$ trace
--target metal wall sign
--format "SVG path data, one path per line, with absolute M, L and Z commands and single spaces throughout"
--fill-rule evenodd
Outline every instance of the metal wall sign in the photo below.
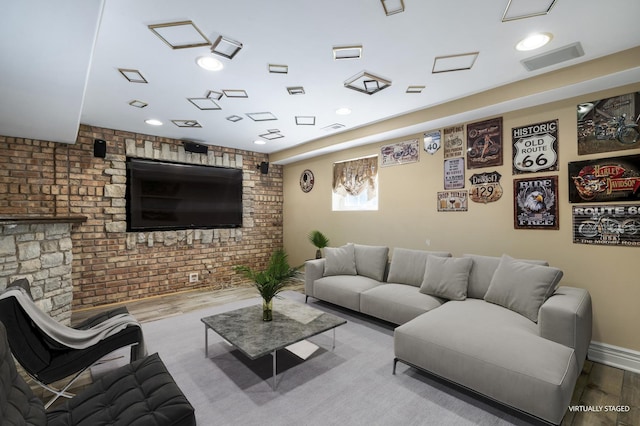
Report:
M 640 201 L 640 154 L 620 157 L 605 158 L 569 163 L 569 202 L 599 202 L 622 201 Z
M 470 199 L 475 202 L 487 203 L 496 201 L 502 197 L 503 189 L 500 184 L 501 174 L 496 171 L 487 173 L 473 174 L 469 179 L 471 183 L 470 195 Z
M 437 193 L 438 200 L 437 211 L 442 212 L 451 212 L 468 211 L 468 193 L 465 189 L 461 191 L 446 191 Z
M 503 164 L 502 131 L 502 116 L 484 121 L 467 124 L 466 128 L 467 140 L 467 169 L 498 166 Z
M 427 132 L 423 134 L 424 140 L 424 150 L 432 155 L 436 153 L 440 148 L 441 146 L 441 134 L 440 130 L 436 130 L 438 131 Z
M 514 229 L 546 229 L 559 230 L 558 201 L 558 176 L 548 176 L 542 177 L 519 179 L 514 179 Z
M 558 119 L 526 126 L 518 127 L 512 129 L 513 152 L 513 174 L 518 174 L 545 171 L 553 171 L 558 170 Z
M 640 247 L 640 205 L 599 205 L 595 206 L 581 205 L 572 207 L 573 225 L 573 242 L 579 244 L 600 245 Z
M 464 164 L 464 158 L 454 158 L 452 159 L 444 159 L 444 189 L 460 189 L 464 188 L 465 184 L 464 179 L 464 173 L 465 169 Z
M 464 126 L 462 125 L 447 128 L 445 128 L 443 132 L 444 136 L 444 158 L 446 159 L 451 158 L 464 157 Z

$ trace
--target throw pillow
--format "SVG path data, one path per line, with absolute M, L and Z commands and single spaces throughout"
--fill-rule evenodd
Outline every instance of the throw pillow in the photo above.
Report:
M 562 270 L 553 267 L 537 265 L 516 260 L 504 254 L 494 274 L 484 299 L 488 302 L 497 304 L 521 314 L 536 323 L 540 307 L 555 290 L 563 274 Z
M 471 254 L 463 254 L 463 257 L 468 257 L 473 260 L 473 264 L 469 276 L 467 295 L 470 298 L 483 299 L 489 287 L 492 278 L 500 262 L 501 257 L 487 256 Z M 548 266 L 548 261 L 540 260 L 516 259 L 519 261 L 541 265 Z
M 469 273 L 472 265 L 472 259 L 468 258 L 438 257 L 436 256 L 428 256 L 424 278 L 419 291 L 426 294 L 451 300 L 466 300 Z
M 452 253 L 440 252 L 434 252 L 399 248 L 395 248 L 392 257 L 387 281 L 391 283 L 395 283 L 412 285 L 419 288 L 424 278 L 427 258 L 430 255 L 446 257 L 450 257 Z
M 324 248 L 325 261 L 324 276 L 341 275 L 356 275 L 355 256 L 354 244 L 350 243 L 343 246 L 334 248 L 330 247 Z
M 388 260 L 388 247 L 382 246 L 372 246 L 355 244 L 355 263 L 357 274 L 359 275 L 368 277 L 378 281 L 383 281 L 384 277 L 384 274 Z

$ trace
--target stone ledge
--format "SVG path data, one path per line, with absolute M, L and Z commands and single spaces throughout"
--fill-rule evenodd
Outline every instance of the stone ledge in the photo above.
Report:
M 77 215 L 71 215 L 67 216 L 0 216 L 0 225 L 23 224 L 34 224 L 63 223 L 82 223 L 87 220 L 87 216 Z

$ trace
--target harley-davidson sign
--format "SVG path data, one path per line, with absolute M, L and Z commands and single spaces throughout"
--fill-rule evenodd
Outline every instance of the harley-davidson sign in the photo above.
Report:
M 469 179 L 471 183 L 470 198 L 472 201 L 485 203 L 497 201 L 503 195 L 503 189 L 500 184 L 500 180 L 501 176 L 499 172 L 495 172 L 474 174 Z
M 640 200 L 640 155 L 602 159 L 569 163 L 569 184 L 570 192 L 569 196 L 570 202 L 600 202 L 611 201 Z

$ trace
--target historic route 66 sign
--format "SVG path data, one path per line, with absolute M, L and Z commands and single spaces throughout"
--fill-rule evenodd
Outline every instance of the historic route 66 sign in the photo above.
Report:
M 500 184 L 501 173 L 495 172 L 474 174 L 469 179 L 471 183 L 470 198 L 472 201 L 485 203 L 497 201 L 503 195 L 503 189 Z
M 512 129 L 513 151 L 513 174 L 536 172 L 544 170 L 557 170 L 557 158 L 558 160 L 557 146 L 558 120 L 551 121 L 515 128 Z

